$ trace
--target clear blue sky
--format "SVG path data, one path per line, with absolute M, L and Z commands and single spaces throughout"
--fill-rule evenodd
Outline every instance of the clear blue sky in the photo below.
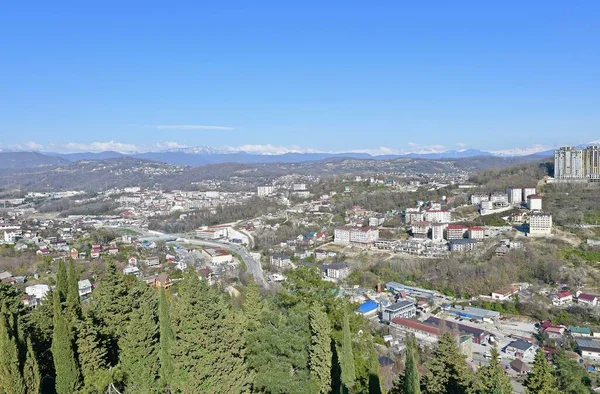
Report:
M 336 151 L 385 147 L 406 151 L 437 144 L 454 150 L 462 146 L 493 150 L 540 145 L 576 144 L 600 139 L 600 1 L 567 1 L 496 2 L 476 1 L 429 1 L 331 2 L 317 1 L 177 2 L 85 1 L 73 2 L 5 2 L 0 13 L 0 148 L 23 145 L 51 150 L 84 150 L 93 142 L 126 144 L 146 147 L 170 144 L 220 146 L 269 145 Z M 226 129 L 176 126 L 218 126 Z

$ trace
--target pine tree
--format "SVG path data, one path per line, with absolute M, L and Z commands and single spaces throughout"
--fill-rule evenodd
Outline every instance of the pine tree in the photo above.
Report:
M 420 385 L 420 381 L 418 369 L 418 357 L 416 340 L 414 335 L 408 335 L 406 342 L 405 368 L 403 376 L 403 394 L 421 394 Z
M 154 292 L 142 284 L 143 288 L 137 287 L 133 290 L 139 296 L 135 297 L 138 301 L 130 315 L 130 319 L 120 345 L 119 365 L 125 376 L 126 393 L 149 393 L 155 390 L 157 385 L 156 379 L 160 367 L 158 351 L 159 336 L 157 302 Z
M 588 394 L 590 391 L 591 381 L 585 369 L 574 359 L 568 357 L 563 350 L 553 355 L 552 363 L 555 368 L 554 373 L 558 386 L 560 392 L 567 394 Z
M 54 298 L 54 330 L 52 344 L 52 351 L 56 376 L 56 380 L 55 384 L 57 394 L 71 394 L 79 388 L 80 382 L 80 376 L 73 346 L 70 330 L 62 310 L 58 291 Z
M 559 394 L 560 392 L 557 387 L 557 383 L 552 375 L 552 368 L 547 361 L 545 357 L 544 351 L 540 349 L 537 353 L 535 357 L 531 372 L 529 374 L 525 382 L 525 386 L 527 394 Z
M 340 356 L 342 390 L 345 392 L 350 392 L 354 386 L 356 378 L 354 359 L 351 334 L 349 324 L 349 320 L 347 314 L 344 314 L 342 332 L 342 340 Z
M 318 382 L 319 389 L 319 393 L 326 394 L 330 392 L 331 388 L 331 369 L 332 357 L 330 344 L 331 342 L 331 329 L 328 316 L 316 306 L 312 306 L 309 317 L 310 318 L 311 340 L 309 354 L 309 366 L 312 377 Z
M 449 333 L 444 333 L 440 339 L 434 351 L 431 362 L 427 365 L 427 372 L 423 377 L 424 382 L 423 389 L 423 394 L 444 394 L 448 393 L 457 394 L 464 394 L 469 393 L 473 379 L 473 375 L 471 370 L 466 362 L 466 357 L 460 353 L 454 337 Z
M 208 287 L 205 281 L 200 281 L 194 271 L 190 270 L 178 286 L 178 300 L 173 309 L 173 328 L 175 340 L 172 352 L 174 360 L 173 390 L 182 394 L 202 392 L 208 394 L 212 393 L 231 392 L 242 393 L 247 391 L 250 383 L 245 363 L 244 336 L 235 317 L 231 315 L 226 304 L 219 293 Z
M 244 296 L 244 301 L 242 307 L 245 316 L 248 323 L 248 330 L 254 330 L 260 323 L 260 316 L 262 308 L 262 303 L 260 295 L 260 291 L 259 287 L 253 279 L 250 284 L 246 286 Z
M 107 353 L 106 344 L 99 329 L 99 323 L 92 313 L 88 313 L 81 318 L 77 323 L 77 330 L 78 334 L 76 343 L 78 352 L 78 359 L 83 379 L 83 393 L 100 393 L 104 391 L 107 385 L 108 369 Z
M 159 373 L 162 387 L 167 389 L 170 387 L 173 375 L 173 367 L 172 350 L 174 338 L 168 301 L 166 295 L 165 290 L 161 287 L 159 303 L 159 330 L 160 336 L 159 347 L 160 369 Z
M 370 356 L 370 363 L 369 382 L 368 380 L 369 385 L 368 390 L 369 394 L 382 394 L 381 382 L 380 373 L 379 359 L 376 352 L 374 347 L 371 345 Z
M 64 261 L 62 259 L 58 261 L 56 276 L 56 290 L 55 290 L 58 294 L 61 303 L 66 300 L 68 293 L 68 280 L 67 273 Z
M 490 353 L 492 355 L 488 366 L 481 367 L 478 371 L 475 382 L 475 394 L 513 394 L 513 389 L 510 378 L 503 370 L 499 360 L 500 355 L 496 347 L 493 347 Z
M 12 316 L 3 305 L 0 314 L 0 392 L 6 393 L 25 394 L 25 387 L 22 374 L 20 370 L 20 364 L 18 346 L 15 333 L 10 327 L 9 320 L 12 320 Z
M 78 277 L 75 268 L 73 259 L 69 260 L 67 294 L 66 298 L 67 302 L 67 306 L 73 316 L 73 322 L 80 314 L 80 302 L 78 282 Z
M 33 347 L 30 338 L 27 338 L 26 343 L 26 353 L 23 368 L 23 377 L 26 390 L 27 394 L 35 394 L 40 393 L 41 387 L 41 378 L 40 371 L 36 356 L 33 350 Z

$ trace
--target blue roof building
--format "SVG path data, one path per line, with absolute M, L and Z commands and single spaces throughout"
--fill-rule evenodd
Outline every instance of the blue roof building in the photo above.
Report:
M 378 304 L 374 301 L 372 299 L 361 304 L 357 310 L 357 313 L 364 315 L 371 315 L 376 314 L 378 309 Z

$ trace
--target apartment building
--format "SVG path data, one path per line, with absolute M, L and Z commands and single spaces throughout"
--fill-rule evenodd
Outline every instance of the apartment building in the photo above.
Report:
M 426 210 L 424 213 L 424 220 L 429 222 L 438 223 L 444 223 L 451 222 L 451 212 L 447 210 L 433 210 L 429 209 L 431 210 Z
M 416 222 L 412 224 L 412 229 L 413 237 L 418 238 L 427 238 L 428 236 L 431 223 L 430 223 L 426 221 L 421 221 L 423 222 Z
M 448 225 L 446 229 L 446 239 L 451 240 L 461 239 L 465 238 L 465 236 L 468 230 L 468 227 L 464 225 L 456 224 L 451 224 L 453 225 Z
M 555 179 L 560 180 L 571 180 L 575 181 L 579 180 L 583 181 L 596 182 L 600 181 L 600 146 L 589 146 L 583 149 L 579 149 L 575 147 L 562 147 L 555 151 Z
M 523 192 L 522 188 L 515 188 L 511 187 L 506 190 L 506 193 L 508 197 L 508 203 L 514 205 L 519 205 L 522 201 Z
M 341 244 L 364 246 L 372 246 L 379 238 L 379 231 L 377 228 L 369 227 L 339 227 L 334 229 L 334 243 Z
M 552 224 L 552 215 L 549 213 L 541 211 L 535 211 L 530 214 L 529 223 L 529 228 L 528 235 L 533 236 L 545 236 L 551 234 Z

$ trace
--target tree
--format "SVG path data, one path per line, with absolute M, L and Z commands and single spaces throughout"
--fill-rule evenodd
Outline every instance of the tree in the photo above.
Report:
M 405 363 L 405 367 L 403 375 L 403 394 L 421 394 L 420 385 L 420 381 L 418 369 L 418 356 L 416 340 L 414 335 L 409 335 L 406 340 Z
M 101 393 L 106 389 L 108 382 L 108 363 L 107 359 L 108 351 L 106 348 L 107 345 L 99 329 L 99 322 L 91 312 L 87 312 L 77 323 L 77 330 L 78 334 L 76 343 L 78 352 L 78 359 L 83 379 L 83 393 Z
M 546 360 L 544 351 L 541 348 L 537 353 L 535 357 L 531 372 L 529 374 L 525 382 L 525 386 L 527 394 L 559 394 L 560 392 L 557 387 L 557 383 L 552 374 L 552 369 Z
M 158 350 L 159 335 L 158 328 L 157 301 L 153 291 L 147 288 L 144 283 L 133 289 L 137 295 L 134 299 L 138 300 L 130 316 L 130 320 L 120 342 L 119 364 L 125 375 L 126 392 L 133 393 L 150 393 L 156 389 L 156 379 L 160 367 Z
M 591 381 L 585 369 L 574 359 L 568 357 L 564 351 L 561 351 L 553 355 L 552 361 L 555 368 L 554 373 L 553 373 L 561 393 L 570 394 L 588 394 L 590 391 Z
M 513 388 L 509 377 L 505 373 L 502 368 L 499 359 L 499 353 L 495 345 L 490 352 L 491 358 L 488 366 L 481 367 L 477 372 L 477 375 L 475 381 L 475 394 L 513 394 Z
M 71 258 L 69 261 L 67 291 L 66 299 L 67 301 L 67 306 L 74 319 L 79 316 L 80 312 L 80 302 L 78 282 L 78 277 L 75 269 L 74 262 Z
M 23 377 L 26 390 L 27 394 L 35 394 L 40 393 L 41 387 L 41 378 L 40 371 L 36 356 L 33 350 L 33 348 L 30 337 L 26 339 L 26 353 L 23 368 Z
M 423 393 L 428 394 L 443 394 L 447 393 L 456 394 L 462 394 L 469 393 L 473 378 L 472 373 L 465 359 L 466 357 L 460 353 L 455 341 L 457 340 L 449 333 L 444 333 L 440 339 L 433 353 L 432 361 L 427 366 L 427 371 L 424 377 Z
M 56 376 L 56 380 L 55 385 L 57 394 L 71 394 L 79 388 L 80 382 L 80 375 L 71 338 L 71 333 L 61 307 L 58 291 L 54 298 L 54 329 L 52 343 L 52 351 Z
M 173 373 L 173 367 L 172 350 L 174 338 L 168 301 L 166 295 L 165 290 L 161 287 L 159 303 L 159 330 L 160 336 L 159 347 L 160 369 L 159 373 L 162 386 L 168 389 L 171 384 Z
M 15 333 L 10 325 L 10 320 L 12 320 L 12 315 L 7 311 L 5 307 L 1 307 L 0 316 L 0 392 L 8 393 L 25 394 L 25 387 L 22 374 L 19 367 L 20 365 L 17 339 Z
M 312 377 L 317 381 L 319 388 L 319 393 L 326 394 L 330 392 L 331 388 L 331 369 L 332 357 L 330 344 L 331 342 L 331 329 L 329 320 L 327 315 L 316 305 L 311 308 L 309 316 L 311 335 L 311 340 L 309 352 L 309 366 Z
M 65 301 L 67 297 L 68 291 L 68 280 L 67 273 L 64 261 L 61 258 L 58 262 L 56 277 L 56 290 L 55 290 L 58 294 L 60 301 L 61 302 Z
M 248 330 L 254 330 L 260 322 L 260 318 L 262 306 L 262 302 L 260 296 L 260 291 L 259 287 L 256 283 L 251 276 L 250 280 L 250 284 L 246 285 L 244 296 L 244 300 L 242 305 L 242 309 L 246 318 L 248 322 Z
M 345 392 L 350 392 L 354 386 L 356 378 L 354 359 L 351 334 L 349 326 L 349 320 L 346 313 L 343 318 L 342 339 L 340 358 L 342 390 Z

